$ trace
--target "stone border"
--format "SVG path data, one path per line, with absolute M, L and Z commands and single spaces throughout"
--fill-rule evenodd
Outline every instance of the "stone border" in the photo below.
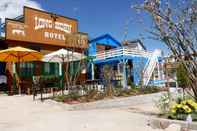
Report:
M 183 128 L 187 127 L 188 126 L 186 121 L 174 120 L 162 118 L 154 117 L 155 118 L 151 118 L 150 123 L 150 125 L 152 128 L 161 129 L 161 125 L 163 128 L 167 128 L 169 125 L 173 124 L 177 124 L 181 126 Z M 192 122 L 189 126 L 190 129 L 193 130 L 197 130 L 197 122 Z

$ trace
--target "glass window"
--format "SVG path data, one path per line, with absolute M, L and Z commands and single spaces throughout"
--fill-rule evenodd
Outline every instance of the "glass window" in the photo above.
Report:
M 44 66 L 45 74 L 50 74 L 50 63 L 45 63 Z
M 58 75 L 59 73 L 59 64 L 57 63 L 44 63 L 43 65 L 42 74 L 45 75 Z
M 25 62 L 27 63 L 24 62 L 22 63 L 20 63 L 19 68 L 19 75 L 22 77 L 32 77 L 34 74 L 34 69 L 35 67 L 33 62 Z

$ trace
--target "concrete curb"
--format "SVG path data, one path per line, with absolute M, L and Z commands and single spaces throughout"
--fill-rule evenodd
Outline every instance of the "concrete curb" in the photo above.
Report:
M 150 122 L 150 126 L 155 129 L 159 129 L 164 128 L 164 129 L 168 127 L 169 125 L 174 124 L 180 125 L 182 128 L 188 127 L 187 123 L 186 121 L 174 120 L 162 118 L 154 117 L 156 118 L 151 118 Z M 190 130 L 194 130 L 196 131 L 197 129 L 197 122 L 192 122 L 189 126 Z

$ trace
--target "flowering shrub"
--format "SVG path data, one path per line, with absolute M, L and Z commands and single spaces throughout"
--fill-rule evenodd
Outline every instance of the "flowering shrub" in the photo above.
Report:
M 159 115 L 165 116 L 163 117 L 172 119 L 181 120 L 186 120 L 189 114 L 191 116 L 193 121 L 197 121 L 197 102 L 193 100 L 190 96 L 185 95 L 184 98 L 182 95 L 178 95 L 174 96 L 174 95 L 168 92 L 166 93 L 165 93 L 156 101 L 156 105 L 158 108 L 161 114 Z
M 185 100 L 183 101 L 179 104 L 176 103 L 176 104 L 172 106 L 171 111 L 173 114 L 182 113 L 186 113 L 186 114 L 190 113 L 195 112 L 197 111 L 197 103 L 190 99 L 189 100 Z
M 184 100 L 179 103 L 174 104 L 171 108 L 169 113 L 169 117 L 175 119 L 179 119 L 184 120 L 187 116 L 188 114 L 192 114 L 193 117 L 196 117 L 197 113 L 197 103 L 190 99 L 186 100 Z

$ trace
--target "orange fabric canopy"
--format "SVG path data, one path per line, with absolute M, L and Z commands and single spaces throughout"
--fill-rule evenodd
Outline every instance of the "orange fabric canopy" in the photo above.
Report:
M 0 51 L 0 61 L 3 62 L 22 62 L 35 61 L 39 61 L 41 60 L 43 56 L 40 52 L 33 50 L 21 47 L 12 47 L 14 48 L 10 48 Z

